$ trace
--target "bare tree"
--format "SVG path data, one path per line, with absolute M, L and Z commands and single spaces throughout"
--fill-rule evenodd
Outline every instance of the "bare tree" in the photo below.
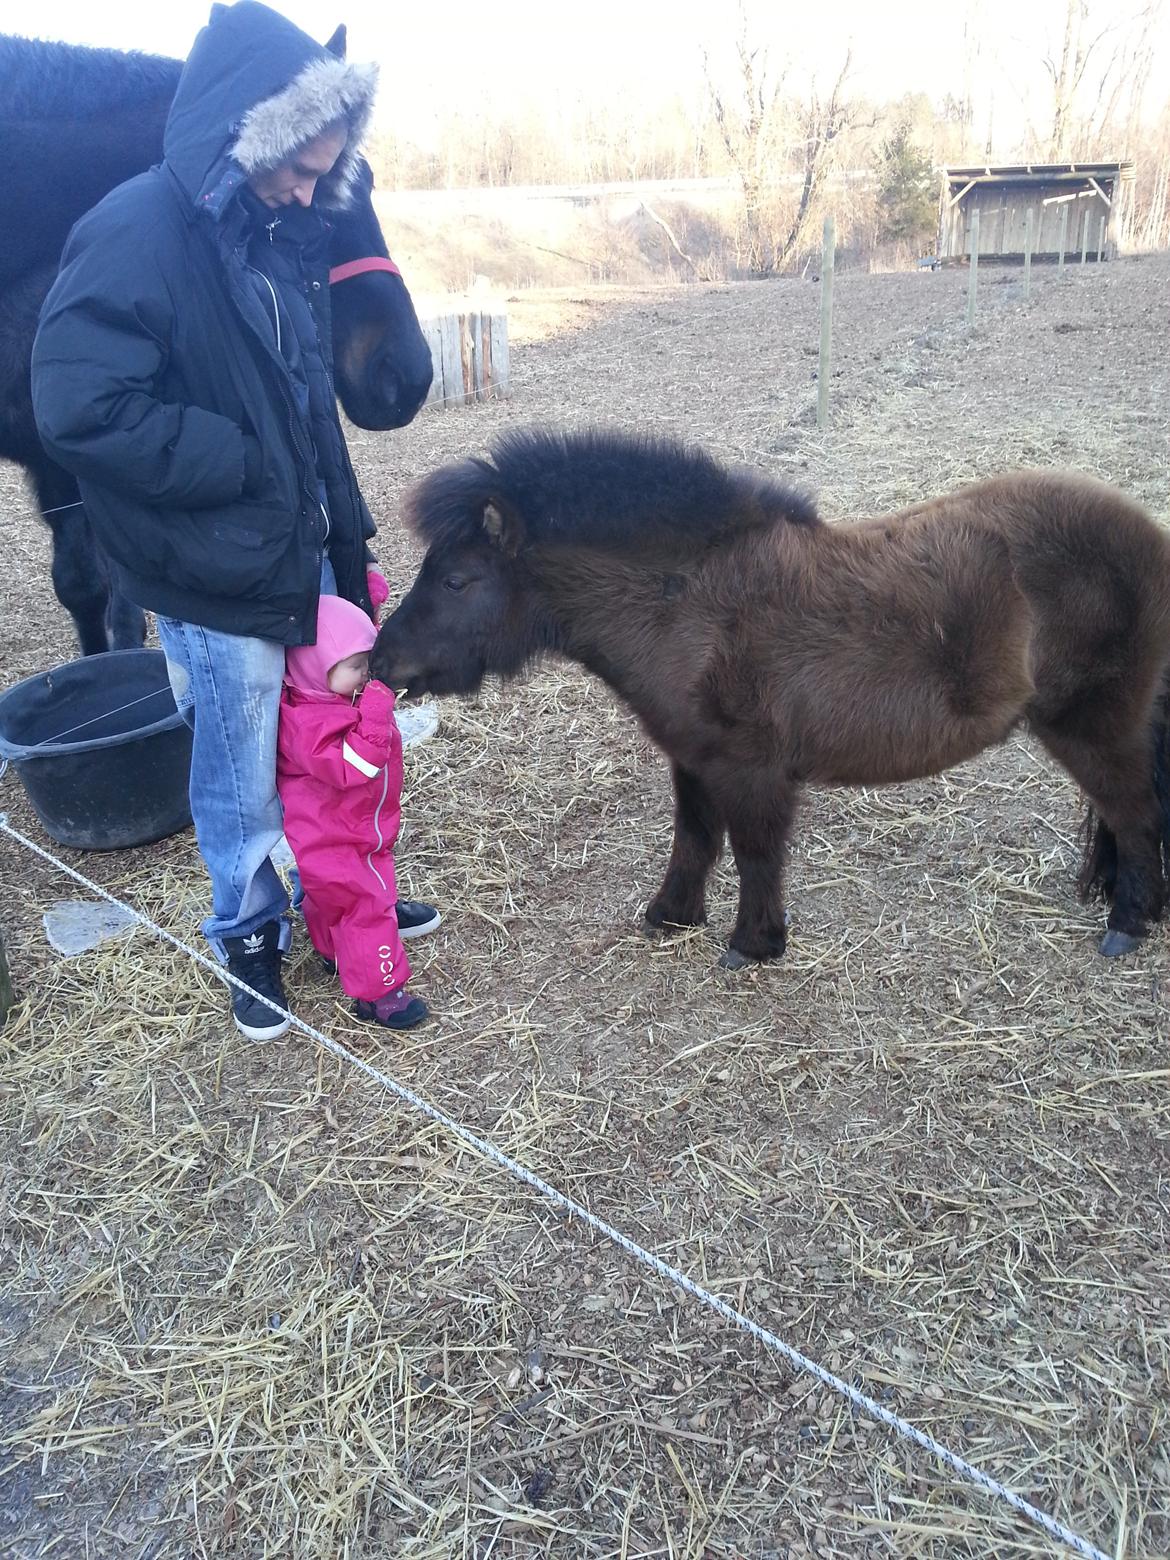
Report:
M 766 152 L 772 139 L 773 121 L 782 97 L 783 74 L 777 76 L 770 70 L 767 49 L 751 45 L 745 4 L 740 0 L 738 36 L 735 45 L 740 83 L 738 98 L 734 103 L 717 87 L 706 50 L 702 56 L 715 121 L 727 155 L 742 185 L 747 236 L 747 258 L 749 270 L 764 275 L 774 268 L 774 256 L 765 214 L 765 186 L 769 160 Z
M 852 106 L 844 98 L 843 89 L 851 63 L 851 53 L 847 52 L 842 68 L 827 100 L 821 101 L 814 90 L 802 116 L 805 134 L 803 150 L 803 178 L 797 207 L 785 235 L 776 248 L 775 263 L 779 269 L 798 252 L 816 208 L 817 201 L 836 158 L 838 139 L 854 124 L 856 117 Z
M 1152 61 L 1151 35 L 1162 8 L 1162 0 L 1151 0 L 1126 18 L 1115 13 L 1098 28 L 1092 19 L 1090 0 L 1067 0 L 1063 33 L 1058 59 L 1055 51 L 1043 61 L 1052 84 L 1052 126 L 1047 155 L 1053 160 L 1064 160 L 1074 153 L 1079 142 L 1099 139 L 1106 126 L 1113 127 L 1123 91 L 1130 101 L 1130 123 L 1140 111 L 1140 100 Z M 1077 114 L 1077 101 L 1095 85 L 1094 100 L 1087 113 Z M 1091 75 L 1090 63 L 1097 62 Z
M 849 53 L 827 99 L 822 99 L 815 90 L 801 106 L 784 99 L 785 74 L 771 68 L 767 49 L 753 42 L 744 0 L 740 0 L 738 32 L 735 43 L 738 83 L 734 97 L 724 92 L 716 82 L 707 53 L 702 57 L 714 120 L 729 160 L 742 186 L 747 268 L 755 275 L 769 275 L 786 265 L 799 250 L 838 150 L 838 141 L 856 119 L 851 105 L 845 100 L 844 87 L 851 62 Z M 778 191 L 781 175 L 794 164 L 801 183 L 794 212 L 783 214 Z
M 973 81 L 982 47 L 982 30 L 979 0 L 972 0 L 964 13 L 962 61 L 962 94 L 957 106 L 960 131 L 959 159 L 965 162 L 968 155 L 968 136 L 974 121 Z
M 1154 61 L 1157 26 L 1164 8 L 1164 0 L 1150 0 L 1134 15 L 1113 50 L 1099 81 L 1094 104 L 1086 118 L 1086 131 L 1097 147 L 1108 137 L 1113 141 L 1117 155 L 1128 153 L 1139 130 L 1143 113 L 1145 95 Z M 1120 111 L 1124 103 L 1124 116 Z

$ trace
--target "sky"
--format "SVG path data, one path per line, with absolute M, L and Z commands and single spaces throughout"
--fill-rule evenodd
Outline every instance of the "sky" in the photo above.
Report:
M 549 0 L 441 0 L 441 4 L 399 5 L 390 0 L 276 0 L 274 6 L 321 40 L 345 20 L 352 59 L 377 59 L 383 67 L 378 119 L 426 145 L 442 118 L 486 97 L 506 106 L 521 100 L 552 105 L 567 94 L 595 97 L 602 104 L 701 91 L 701 50 L 708 49 L 717 71 L 729 68 L 738 10 L 729 0 L 594 0 L 571 7 Z M 831 7 L 767 0 L 746 0 L 754 37 L 767 45 L 773 62 L 786 61 L 793 87 L 830 86 L 851 46 L 850 92 L 880 101 L 921 90 L 935 99 L 963 93 L 964 27 L 972 23 L 984 43 L 973 74 L 977 137 L 984 140 L 990 118 L 994 141 L 1009 144 L 1045 99 L 1043 56 L 1059 45 L 1067 0 L 834 0 Z M 210 8 L 204 0 L 0 0 L 0 29 L 32 36 L 184 56 Z M 1158 60 L 1147 101 L 1156 113 L 1170 97 L 1170 6 L 1167 0 L 1156 28 Z M 1091 0 L 1100 21 L 1138 10 L 1142 0 Z

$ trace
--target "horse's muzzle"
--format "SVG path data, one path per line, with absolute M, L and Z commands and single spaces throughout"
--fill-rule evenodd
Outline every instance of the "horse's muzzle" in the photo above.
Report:
M 356 383 L 339 374 L 337 387 L 346 414 L 356 425 L 372 431 L 385 431 L 405 426 L 411 422 L 423 404 L 431 385 L 433 373 L 429 352 L 417 362 L 413 361 L 404 367 L 395 361 L 391 352 L 387 350 L 374 354 L 368 359 L 363 373 Z

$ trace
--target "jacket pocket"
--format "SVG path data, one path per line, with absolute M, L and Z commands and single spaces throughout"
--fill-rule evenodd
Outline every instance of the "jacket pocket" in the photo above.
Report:
M 297 515 L 285 505 L 241 500 L 225 508 L 175 513 L 167 531 L 167 557 L 162 573 L 174 585 L 212 596 L 251 599 L 285 595 L 307 568 L 299 556 L 306 544 L 299 533 Z

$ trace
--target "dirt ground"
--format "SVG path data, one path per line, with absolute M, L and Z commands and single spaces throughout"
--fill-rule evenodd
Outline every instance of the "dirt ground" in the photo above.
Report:
M 937 780 L 883 790 L 813 794 L 798 826 L 790 875 L 791 948 L 781 965 L 734 976 L 715 967 L 734 910 L 734 874 L 721 867 L 706 932 L 650 943 L 639 926 L 670 846 L 670 789 L 663 764 L 630 717 L 577 670 L 551 665 L 526 684 L 443 705 L 438 735 L 410 752 L 400 866 L 405 888 L 443 908 L 442 930 L 411 950 L 435 1022 L 400 1039 L 372 1039 L 299 944 L 287 984 L 298 1011 L 779 1333 L 1119 1558 L 1170 1554 L 1170 933 L 1116 963 L 1094 954 L 1102 917 L 1073 895 L 1079 797 L 1025 736 Z M 572 1224 L 302 1036 L 250 1049 L 234 1035 L 215 979 L 142 930 L 70 961 L 51 953 L 40 917 L 76 887 L 0 838 L 0 913 L 23 1002 L 0 1035 L 0 1443 L 0 1552 L 15 1557 L 650 1557 L 1019 1557 L 1062 1553 L 1049 1539 Z M 964 329 L 965 275 L 838 276 L 831 427 L 814 427 L 818 289 L 812 282 L 525 295 L 511 302 L 512 398 L 422 417 L 401 433 L 351 436 L 388 574 L 405 588 L 419 554 L 395 520 L 406 483 L 513 424 L 610 422 L 677 433 L 810 487 L 829 517 L 887 510 L 1022 463 L 1092 470 L 1170 516 L 1168 257 L 1037 274 L 1027 303 L 1018 272 L 985 272 L 976 333 Z M 71 632 L 48 587 L 46 541 L 13 468 L 1 468 L 0 634 L 5 682 L 71 655 Z M 67 858 L 185 938 L 197 939 L 204 884 L 189 834 L 137 853 Z M 0 794 L 16 825 L 42 837 L 11 773 Z

